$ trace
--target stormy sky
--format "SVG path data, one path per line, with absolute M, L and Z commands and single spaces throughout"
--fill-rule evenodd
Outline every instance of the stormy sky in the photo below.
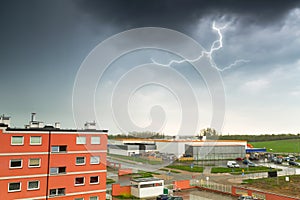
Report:
M 218 0 L 209 1 L 199 0 L 166 0 L 158 1 L 134 0 L 90 1 L 76 0 L 30 0 L 26 1 L 2 0 L 0 8 L 0 87 L 1 91 L 0 112 L 12 117 L 12 126 L 21 127 L 29 121 L 30 112 L 38 112 L 37 118 L 46 123 L 61 122 L 63 128 L 73 128 L 79 125 L 73 120 L 74 112 L 72 95 L 80 67 L 86 58 L 97 45 L 118 33 L 135 28 L 148 27 L 159 27 L 171 29 L 183 33 L 197 41 L 204 49 L 209 50 L 213 42 L 218 39 L 218 33 L 212 29 L 213 22 L 220 26 L 228 25 L 222 31 L 223 47 L 213 53 L 212 57 L 218 68 L 222 69 L 239 59 L 248 60 L 225 71 L 218 71 L 222 79 L 226 98 L 225 120 L 221 131 L 225 134 L 296 133 L 300 132 L 299 120 L 300 112 L 300 1 L 294 0 L 277 1 L 267 0 L 263 1 L 259 0 L 246 1 L 230 0 L 226 1 Z M 203 77 L 196 75 L 188 62 L 172 67 L 185 76 L 196 93 L 198 104 L 185 108 L 178 106 L 178 101 L 165 88 L 153 85 L 138 90 L 132 97 L 128 106 L 133 121 L 139 126 L 146 126 L 153 120 L 149 115 L 149 106 L 160 105 L 165 109 L 166 119 L 164 127 L 160 131 L 169 134 L 175 133 L 181 121 L 181 109 L 192 110 L 197 106 L 199 107 L 199 123 L 197 130 L 210 126 L 212 111 L 211 96 Z M 148 49 L 129 54 L 113 62 L 99 83 L 94 93 L 96 101 L 94 109 L 98 119 L 89 118 L 85 120 L 97 120 L 100 128 L 109 128 L 113 134 L 120 131 L 109 106 L 111 101 L 110 94 L 115 84 L 124 74 L 135 66 L 151 62 L 151 57 L 164 64 L 173 59 L 181 59 L 169 53 Z M 175 82 L 172 86 L 179 88 L 183 86 Z M 147 76 L 157 72 L 149 70 Z M 182 44 L 183 48 L 189 49 Z

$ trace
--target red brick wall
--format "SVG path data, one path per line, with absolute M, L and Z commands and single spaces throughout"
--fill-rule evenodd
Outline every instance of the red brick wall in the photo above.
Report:
M 112 184 L 112 196 L 127 195 L 131 195 L 131 190 L 130 186 L 120 186 L 120 184 Z
M 130 174 L 132 174 L 132 169 L 119 169 L 118 172 L 119 177 L 120 176 Z
M 183 189 L 188 189 L 192 188 L 190 185 L 190 181 L 188 180 L 181 180 L 177 181 L 173 181 L 173 185 L 175 190 L 178 189 L 185 190 Z

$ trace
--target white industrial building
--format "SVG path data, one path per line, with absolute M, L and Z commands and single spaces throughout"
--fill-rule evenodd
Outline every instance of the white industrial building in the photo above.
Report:
M 116 140 L 109 140 L 108 152 L 112 154 L 126 155 L 129 156 L 135 154 L 139 154 L 142 152 L 157 151 L 161 153 L 172 154 L 179 158 L 186 154 L 187 155 L 194 157 L 195 160 L 200 159 L 223 159 L 241 157 L 245 157 L 245 150 L 247 147 L 247 141 L 237 140 L 197 140 L 175 139 L 168 140 L 162 139 L 118 139 Z

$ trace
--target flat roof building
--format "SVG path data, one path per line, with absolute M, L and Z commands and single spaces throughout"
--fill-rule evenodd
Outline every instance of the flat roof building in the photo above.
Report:
M 143 178 L 133 179 L 131 182 L 131 194 L 136 197 L 140 198 L 144 198 L 155 197 L 159 195 L 163 194 L 164 184 L 164 180 L 152 177 L 148 177 L 150 178 Z
M 245 157 L 245 150 L 247 146 L 247 141 L 239 140 L 201 140 L 179 139 L 172 139 L 168 140 L 164 139 L 151 139 L 135 138 L 130 139 L 118 139 L 109 141 L 110 144 L 118 145 L 122 145 L 127 144 L 125 145 L 136 144 L 151 144 L 156 146 L 156 151 L 167 154 L 174 154 L 178 158 L 179 158 L 186 154 L 193 156 L 195 160 L 199 159 L 203 159 L 207 160 L 215 158 L 216 159 L 222 158 L 223 159 L 230 158 L 230 159 L 238 157 Z M 109 152 L 111 149 L 109 146 Z M 129 153 L 126 155 L 130 155 Z
M 5 123 L 0 123 L 0 163 L 1 167 L 0 174 L 0 189 L 1 187 L 0 199 L 10 200 L 21 199 L 40 199 L 57 198 L 70 199 L 100 200 L 105 199 L 106 191 L 106 165 L 107 143 L 107 130 L 86 130 L 88 129 L 78 130 L 72 129 L 68 130 L 58 128 L 60 124 L 56 124 L 56 128 L 49 125 L 40 128 L 41 122 L 36 123 L 37 121 L 33 118 L 25 128 L 11 128 Z

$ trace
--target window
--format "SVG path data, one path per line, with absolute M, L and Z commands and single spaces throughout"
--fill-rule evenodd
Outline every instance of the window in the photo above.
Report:
M 91 176 L 90 179 L 90 183 L 93 184 L 99 183 L 99 176 Z
M 93 196 L 88 199 L 90 200 L 98 200 L 98 196 Z
M 66 173 L 66 167 L 51 167 L 50 170 L 50 174 L 57 174 Z
M 76 198 L 73 200 L 84 200 L 84 198 Z
M 22 160 L 21 159 L 18 159 L 14 160 L 10 160 L 10 168 L 22 168 Z
M 100 136 L 92 136 L 91 139 L 91 144 L 100 144 Z
M 55 189 L 50 189 L 49 196 L 61 196 L 65 195 L 65 188 L 59 188 Z
M 76 177 L 75 180 L 75 185 L 84 185 L 84 177 Z
M 10 192 L 21 191 L 21 182 L 16 182 L 12 183 L 9 183 L 8 190 Z
M 77 136 L 76 140 L 76 144 L 86 144 L 86 137 L 84 136 Z
M 51 149 L 52 154 L 53 153 L 66 152 L 67 150 L 67 146 L 52 146 Z
M 40 158 L 30 158 L 28 164 L 29 162 L 28 166 L 29 164 L 29 167 L 40 167 Z
M 39 189 L 39 183 L 41 182 L 37 181 L 28 181 L 28 188 L 26 189 L 31 190 L 35 190 Z
M 100 162 L 100 156 L 91 156 L 90 159 L 90 164 L 99 164 Z
M 11 139 L 11 145 L 23 145 L 24 143 L 24 137 L 22 136 L 12 136 Z
M 31 136 L 30 139 L 30 145 L 41 145 L 42 143 L 42 137 L 40 136 Z
M 76 157 L 76 165 L 84 165 L 85 163 L 85 157 Z

